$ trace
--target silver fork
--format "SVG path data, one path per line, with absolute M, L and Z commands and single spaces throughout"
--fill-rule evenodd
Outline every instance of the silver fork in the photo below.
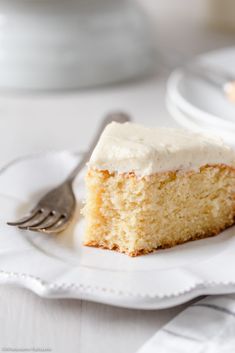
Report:
M 123 123 L 131 120 L 128 114 L 121 112 L 114 112 L 107 115 L 103 120 L 88 150 L 84 154 L 82 159 L 62 184 L 53 189 L 40 199 L 38 203 L 27 216 L 15 222 L 8 222 L 7 224 L 11 226 L 17 226 L 21 229 L 25 229 L 35 231 L 44 232 L 49 234 L 62 232 L 66 228 L 73 217 L 76 205 L 75 197 L 72 186 L 74 179 L 89 159 L 94 148 L 102 132 L 106 125 L 113 121 Z

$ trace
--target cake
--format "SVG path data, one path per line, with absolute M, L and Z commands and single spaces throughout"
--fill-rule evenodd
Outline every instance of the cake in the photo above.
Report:
M 150 253 L 155 250 L 174 246 L 192 240 L 214 236 L 233 224 L 235 220 L 235 152 L 218 138 L 213 137 L 180 129 L 164 128 L 149 128 L 131 123 L 118 124 L 113 122 L 106 127 L 88 163 L 88 168 L 86 179 L 87 197 L 83 211 L 86 221 L 84 245 L 115 250 L 133 256 Z

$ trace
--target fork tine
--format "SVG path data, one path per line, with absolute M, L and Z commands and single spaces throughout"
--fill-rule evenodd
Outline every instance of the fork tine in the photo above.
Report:
M 61 215 L 59 219 L 52 225 L 49 227 L 43 229 L 42 231 L 45 231 L 47 233 L 54 233 L 59 232 L 63 230 L 64 230 L 65 227 L 68 222 L 68 218 L 62 215 Z
M 40 224 L 32 226 L 29 227 L 29 230 L 35 230 L 39 231 L 47 228 L 52 226 L 56 223 L 57 223 L 61 216 L 50 213 L 47 218 L 42 221 L 44 222 L 40 222 Z
M 39 211 L 40 213 L 40 208 L 39 210 L 38 208 L 33 211 L 32 212 L 32 213 L 22 218 L 17 221 L 13 222 L 7 222 L 8 225 L 13 226 L 17 226 L 22 225 L 27 222 L 33 219 L 38 213 Z
M 29 229 L 30 227 L 37 226 L 44 222 L 48 217 L 50 213 L 48 212 L 50 211 L 44 211 L 44 210 L 41 212 L 36 216 L 32 219 L 27 222 L 24 223 L 20 225 L 19 226 L 20 229 Z

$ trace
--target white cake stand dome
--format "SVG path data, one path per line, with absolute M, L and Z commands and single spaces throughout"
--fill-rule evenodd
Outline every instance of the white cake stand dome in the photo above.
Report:
M 62 89 L 70 89 L 100 85 L 125 80 L 148 73 L 153 68 L 154 56 L 148 24 L 144 15 L 138 6 L 130 0 L 0 0 L 0 28 L 1 32 L 0 41 L 0 88 L 31 89 L 47 90 Z

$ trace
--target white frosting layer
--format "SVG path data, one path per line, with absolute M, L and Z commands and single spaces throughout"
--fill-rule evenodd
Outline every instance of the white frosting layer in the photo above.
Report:
M 223 144 L 223 140 L 202 134 L 189 132 L 183 129 L 163 128 L 147 128 L 137 124 L 129 123 L 120 124 L 113 122 L 106 127 L 92 155 L 88 165 L 91 168 L 121 173 L 134 171 L 139 176 L 149 175 L 154 173 L 175 170 L 185 170 L 196 169 L 207 164 L 221 164 L 234 165 L 235 161 L 235 152 L 229 147 Z

